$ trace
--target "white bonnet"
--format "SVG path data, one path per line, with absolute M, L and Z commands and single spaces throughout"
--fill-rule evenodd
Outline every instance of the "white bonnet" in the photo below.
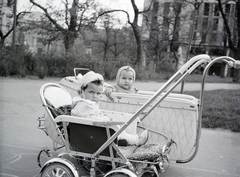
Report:
M 133 74 L 133 80 L 134 82 L 136 78 L 136 74 L 135 71 L 132 67 L 128 66 L 124 66 L 120 68 L 117 73 L 116 78 L 116 82 L 119 83 L 119 81 L 122 71 L 127 70 L 131 71 Z
M 78 78 L 80 89 L 83 85 L 83 87 L 90 83 L 91 82 L 97 80 L 104 81 L 104 79 L 102 75 L 94 72 L 93 71 L 89 71 L 89 72 L 82 76 L 80 73 L 77 77 L 77 80 Z

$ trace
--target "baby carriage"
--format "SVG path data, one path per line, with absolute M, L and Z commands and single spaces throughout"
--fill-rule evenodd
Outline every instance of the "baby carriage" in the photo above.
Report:
M 122 177 L 137 176 L 147 177 L 153 176 L 157 177 L 168 168 L 170 161 L 175 161 L 179 163 L 185 163 L 189 162 L 196 156 L 199 144 L 201 125 L 201 121 L 203 94 L 205 78 L 209 69 L 215 62 L 222 61 L 227 62 L 232 68 L 240 64 L 230 57 L 220 57 L 213 60 L 207 55 L 198 55 L 190 60 L 178 71 L 156 92 L 152 92 L 140 91 L 138 95 L 116 93 L 112 94 L 114 98 L 114 102 L 110 101 L 106 96 L 102 96 L 100 108 L 103 114 L 113 119 L 113 121 L 102 121 L 70 116 L 70 112 L 72 103 L 72 97 L 78 94 L 77 80 L 76 76 L 63 78 L 58 85 L 51 83 L 43 85 L 40 90 L 40 97 L 46 112 L 44 117 L 39 118 L 39 128 L 43 130 L 52 139 L 54 152 L 61 151 L 56 153 L 56 157 L 50 157 L 49 149 L 43 149 L 39 154 L 38 161 L 41 168 L 40 172 L 41 176 L 72 176 L 76 177 L 80 176 L 83 170 L 91 177 L 98 176 L 111 177 L 109 176 Z M 187 75 L 192 73 L 195 69 L 203 64 L 207 64 L 203 74 L 202 85 L 199 99 L 192 96 L 183 94 L 171 93 L 174 89 Z M 141 146 L 121 146 L 116 138 L 125 130 L 131 133 L 142 132 L 145 128 L 149 130 L 149 138 L 146 144 Z M 50 159 L 42 165 L 40 162 L 42 152 L 46 152 Z M 117 125 L 121 125 L 120 129 Z

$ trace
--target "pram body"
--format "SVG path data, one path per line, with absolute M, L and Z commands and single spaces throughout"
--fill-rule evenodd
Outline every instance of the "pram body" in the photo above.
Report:
M 205 78 L 209 69 L 213 63 L 222 60 L 226 62 L 231 66 L 236 66 L 240 64 L 230 57 L 221 57 L 212 61 L 208 55 L 199 55 L 191 59 L 171 78 L 156 92 L 152 92 L 140 91 L 138 95 L 115 93 L 112 94 L 115 101 L 113 102 L 103 95 L 101 101 L 100 108 L 105 115 L 114 119 L 110 122 L 105 122 L 67 115 L 69 106 L 73 97 L 78 94 L 77 76 L 63 78 L 59 84 L 45 84 L 40 90 L 40 96 L 46 111 L 45 117 L 39 119 L 39 127 L 47 133 L 53 141 L 55 150 L 65 148 L 64 152 L 59 153 L 56 157 L 51 159 L 41 166 L 41 175 L 45 177 L 47 173 L 55 173 L 55 177 L 64 173 L 67 176 L 80 176 L 80 172 L 83 168 L 88 172 L 90 176 L 103 176 L 107 177 L 114 176 L 159 176 L 160 173 L 166 170 L 171 160 L 181 163 L 189 162 L 196 156 L 199 144 L 201 125 L 202 105 Z M 172 91 L 187 75 L 192 73 L 196 68 L 203 64 L 207 64 L 204 71 L 201 90 L 199 99 L 189 95 L 172 93 Z M 118 145 L 117 137 L 121 132 L 125 130 L 131 133 L 141 132 L 144 129 L 148 129 L 150 133 L 147 144 L 140 147 L 133 146 L 129 147 L 122 147 Z M 65 109 L 62 113 L 63 115 L 59 115 L 58 109 L 62 110 L 61 107 Z M 137 119 L 142 120 L 137 124 Z M 116 125 L 121 125 L 120 130 Z

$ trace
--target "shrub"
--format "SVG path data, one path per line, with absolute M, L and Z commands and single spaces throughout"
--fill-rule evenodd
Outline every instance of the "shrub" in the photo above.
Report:
M 1 76 L 18 75 L 22 76 L 20 77 L 25 77 L 26 73 L 26 66 L 24 57 L 26 53 L 26 49 L 24 45 L 23 47 L 22 45 L 20 46 L 16 46 L 15 51 L 16 52 L 13 52 L 11 47 L 6 46 L 2 48 L 1 49 L 1 59 L 0 63 L 1 73 L 0 71 Z
M 36 69 L 37 65 L 37 61 L 36 57 L 34 57 L 32 53 L 29 52 L 25 54 L 24 57 L 24 64 L 26 69 L 26 73 L 30 75 L 34 75 L 37 68 Z

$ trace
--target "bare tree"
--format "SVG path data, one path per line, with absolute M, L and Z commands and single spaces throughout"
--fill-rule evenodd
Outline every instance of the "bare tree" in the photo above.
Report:
M 227 0 L 223 2 L 222 0 L 216 0 L 218 1 L 219 9 L 221 13 L 223 20 L 225 29 L 225 33 L 226 35 L 229 47 L 233 53 L 233 56 L 236 60 L 240 60 L 240 0 Z M 228 2 L 232 2 L 236 3 L 235 15 L 232 16 L 233 19 L 229 18 L 231 17 L 228 10 L 224 10 L 224 5 L 226 8 L 226 4 L 230 3 Z M 235 69 L 233 71 L 233 82 L 238 82 L 239 80 L 239 70 Z M 230 24 L 231 19 L 233 21 L 235 26 L 230 26 L 231 22 Z
M 98 18 L 108 13 L 118 12 L 122 12 L 126 14 L 127 18 L 127 23 L 132 27 L 137 46 L 137 62 L 141 67 L 142 52 L 141 54 L 142 47 L 140 27 L 139 28 L 138 23 L 139 15 L 144 13 L 150 9 L 151 5 L 150 5 L 148 10 L 140 11 L 135 2 L 135 0 L 130 0 L 134 11 L 134 17 L 132 22 L 128 12 L 124 10 L 115 10 L 103 11 L 97 15 L 96 10 L 94 13 L 90 14 L 89 8 L 94 8 L 94 0 L 86 0 L 82 3 L 79 2 L 79 0 L 74 0 L 72 4 L 70 9 L 68 0 L 65 0 L 65 10 L 63 14 L 61 11 L 50 12 L 49 8 L 46 8 L 35 2 L 35 0 L 30 0 L 31 3 L 41 9 L 45 14 L 45 15 L 54 26 L 55 26 L 56 30 L 62 34 L 64 38 L 64 43 L 67 54 L 73 47 L 75 39 L 78 37 L 78 34 L 83 34 L 83 32 L 86 28 L 91 27 L 96 23 Z M 53 17 L 64 15 L 64 25 L 58 22 L 63 22 L 63 20 L 60 21 Z M 84 38 L 84 34 L 82 37 Z
M 103 23 L 103 30 L 99 29 L 98 28 L 98 32 L 96 36 L 92 42 L 96 42 L 101 45 L 98 47 L 99 53 L 103 53 L 103 60 L 113 60 L 117 61 L 118 60 L 120 56 L 124 56 L 129 59 L 129 62 L 132 62 L 130 58 L 134 58 L 134 55 L 132 54 L 137 52 L 135 51 L 137 50 L 131 51 L 134 53 L 130 53 L 129 52 L 131 44 L 133 44 L 136 42 L 132 42 L 132 37 L 131 39 L 132 33 L 131 28 L 126 28 L 124 27 L 120 29 L 121 28 L 114 28 L 115 24 L 110 21 L 107 21 L 110 19 L 105 19 Z
M 179 43 L 179 38 L 180 22 L 180 16 L 182 9 L 182 2 L 179 2 L 177 1 L 173 3 L 173 8 L 174 16 L 173 25 L 172 40 L 170 42 L 170 49 L 173 54 L 174 57 L 176 62 L 175 62 L 176 64 L 175 66 L 177 69 L 179 61 L 177 52 L 179 47 L 179 44 L 176 45 L 175 43 Z
M 113 10 L 105 11 L 101 13 L 100 13 L 98 17 L 100 17 L 108 13 L 118 12 L 122 12 L 126 14 L 127 18 L 127 23 L 132 27 L 133 31 L 137 46 L 137 56 L 136 63 L 140 66 L 142 66 L 142 46 L 141 35 L 140 26 L 139 28 L 138 23 L 139 15 L 143 14 L 149 11 L 151 7 L 153 0 L 151 2 L 148 9 L 141 11 L 140 11 L 135 2 L 135 0 L 130 0 L 131 2 L 132 8 L 133 6 L 134 14 L 133 21 L 131 21 L 130 16 L 128 12 L 124 10 Z
M 121 37 L 123 37 L 122 31 L 119 29 L 112 29 L 112 47 L 110 48 L 110 52 L 114 55 L 115 61 L 119 55 L 123 53 L 126 48 L 126 39 Z
M 55 28 L 54 32 L 60 33 L 62 36 L 64 42 L 66 53 L 67 54 L 71 53 L 73 49 L 74 43 L 76 38 L 81 34 L 84 39 L 84 31 L 88 28 L 92 27 L 93 23 L 96 13 L 96 12 L 91 10 L 96 8 L 94 0 L 84 0 L 83 2 L 79 2 L 79 0 L 75 0 L 70 4 L 68 0 L 66 0 L 60 1 L 63 3 L 64 7 L 63 9 L 59 9 L 55 10 L 53 6 L 45 7 L 44 7 L 33 0 L 29 1 L 35 6 L 41 9 L 44 13 L 46 17 L 51 23 Z M 53 28 L 49 29 L 45 28 L 45 30 L 53 31 Z
M 103 38 L 101 38 L 99 42 L 102 43 L 103 47 L 103 59 L 106 60 L 107 60 L 107 54 L 111 46 L 112 46 L 111 41 L 111 37 L 112 25 L 110 25 L 109 17 L 110 18 L 109 16 L 104 22 L 104 26 L 103 24 L 104 28 L 105 34 Z
M 4 35 L 1 29 L 0 30 L 0 51 L 4 45 L 5 40 L 13 31 L 14 27 L 13 24 L 9 31 L 5 34 Z M 28 13 L 24 11 L 25 12 L 21 12 L 17 14 L 16 19 L 16 27 L 19 23 L 18 22 L 18 20 L 22 13 L 23 14 Z
M 151 15 L 152 19 L 150 20 L 148 16 L 144 16 L 145 20 L 145 25 L 149 27 L 150 35 L 150 41 L 148 46 L 149 48 L 149 52 L 153 52 L 154 59 L 156 67 L 155 68 L 157 72 L 167 67 L 161 66 L 166 61 L 170 63 L 175 62 L 175 67 L 179 66 L 178 65 L 178 55 L 177 53 L 179 45 L 181 42 L 180 38 L 179 33 L 181 29 L 180 22 L 181 17 L 182 19 L 181 13 L 183 4 L 183 0 L 177 0 L 172 3 L 168 2 L 163 3 L 155 2 L 151 11 Z

